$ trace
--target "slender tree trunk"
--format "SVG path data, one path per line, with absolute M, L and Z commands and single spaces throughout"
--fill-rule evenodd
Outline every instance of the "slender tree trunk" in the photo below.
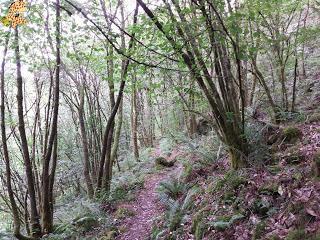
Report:
M 137 162 L 138 160 L 139 162 L 139 156 L 138 137 L 138 131 L 137 127 L 138 123 L 138 119 L 137 102 L 137 93 L 136 84 L 134 80 L 132 88 L 131 105 L 131 139 L 133 150 L 134 156 Z
M 90 174 L 90 167 L 89 150 L 88 145 L 87 136 L 84 118 L 84 86 L 80 86 L 80 104 L 78 109 L 79 121 L 82 144 L 83 154 L 84 175 L 87 188 L 87 193 L 89 198 L 93 198 L 94 192 L 94 191 Z
M 111 178 L 109 168 L 107 168 L 111 166 L 111 162 L 110 155 L 108 157 L 107 153 L 108 149 L 110 152 L 111 144 L 109 141 L 111 141 L 110 136 L 111 131 L 114 124 L 115 117 L 118 111 L 122 99 L 127 77 L 130 60 L 127 57 L 123 63 L 122 74 L 120 86 L 118 93 L 117 99 L 109 117 L 106 128 L 104 133 L 99 168 L 99 172 L 97 186 L 97 191 L 101 190 L 102 184 L 103 176 L 105 176 L 104 181 L 104 188 L 107 193 L 110 189 Z M 130 39 L 128 50 L 131 51 L 134 46 L 134 38 L 135 34 L 134 33 Z M 134 18 L 134 24 L 138 23 L 137 22 L 138 8 L 138 4 L 135 9 Z M 104 173 L 104 165 L 106 164 L 106 165 L 105 174 Z
M 31 239 L 22 235 L 20 231 L 21 222 L 20 221 L 18 206 L 17 206 L 14 195 L 14 191 L 12 187 L 12 176 L 10 164 L 10 160 L 8 148 L 7 143 L 7 139 L 5 123 L 5 66 L 6 58 L 8 47 L 10 36 L 10 32 L 8 32 L 5 38 L 5 42 L 4 46 L 3 57 L 1 65 L 1 82 L 0 91 L 1 98 L 0 109 L 1 119 L 0 117 L 1 123 L 1 136 L 2 142 L 3 156 L 5 164 L 6 178 L 6 185 L 8 193 L 12 214 L 13 218 L 14 226 L 13 232 L 15 237 L 20 240 Z M 28 225 L 27 218 L 26 225 Z
M 296 86 L 298 75 L 298 60 L 297 55 L 295 61 L 294 74 L 294 78 L 292 90 L 292 97 L 291 112 L 294 112 L 295 110 L 296 94 Z
M 119 145 L 121 133 L 122 128 L 123 116 L 123 98 L 119 107 L 118 119 L 117 122 L 115 132 L 114 142 L 113 142 L 111 154 L 111 164 L 112 166 L 115 162 L 117 158 L 117 156 Z M 117 162 L 119 171 L 120 171 L 120 167 L 118 161 Z M 113 169 L 111 168 L 110 168 L 111 170 Z M 109 174 L 112 175 L 112 173 Z
M 35 189 L 35 185 L 31 162 L 29 153 L 28 144 L 25 128 L 24 118 L 23 99 L 23 81 L 21 71 L 20 49 L 19 46 L 19 31 L 17 26 L 15 29 L 15 50 L 17 73 L 17 93 L 18 115 L 19 130 L 21 141 L 25 170 L 27 181 L 28 190 L 30 198 L 30 218 L 32 234 L 34 238 L 41 238 L 41 228 L 39 216 L 37 207 L 37 203 Z
M 43 226 L 42 231 L 46 234 L 53 232 L 53 222 L 51 210 L 52 200 L 50 200 L 50 174 L 49 176 L 50 163 L 55 140 L 57 135 L 58 115 L 59 109 L 60 77 L 61 60 L 60 51 L 61 40 L 60 11 L 60 0 L 56 0 L 56 67 L 55 71 L 54 94 L 53 109 L 51 129 L 48 141 L 47 149 L 46 149 L 43 160 L 42 177 L 42 222 Z

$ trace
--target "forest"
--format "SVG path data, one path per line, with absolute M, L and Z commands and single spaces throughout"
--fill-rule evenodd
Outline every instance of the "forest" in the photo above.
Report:
M 320 240 L 320 0 L 10 0 L 0 0 L 0 239 L 7 240 L 203 240 Z

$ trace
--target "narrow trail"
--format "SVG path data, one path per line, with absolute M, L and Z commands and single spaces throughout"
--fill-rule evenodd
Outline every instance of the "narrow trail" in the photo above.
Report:
M 147 176 L 145 180 L 144 188 L 138 193 L 135 201 L 127 203 L 121 205 L 121 207 L 127 208 L 131 210 L 135 213 L 132 217 L 127 218 L 121 222 L 121 226 L 125 226 L 125 232 L 118 236 L 117 240 L 144 240 L 149 239 L 151 233 L 152 225 L 153 220 L 158 216 L 164 212 L 164 208 L 161 204 L 158 199 L 156 190 L 159 185 L 159 183 L 173 176 L 177 176 L 181 172 L 182 168 L 181 164 L 176 163 L 174 167 L 161 170 L 161 172 Z M 174 150 L 171 155 L 166 160 L 170 161 L 174 160 L 177 156 L 182 154 L 179 150 Z M 160 156 L 160 151 L 156 150 L 154 156 Z

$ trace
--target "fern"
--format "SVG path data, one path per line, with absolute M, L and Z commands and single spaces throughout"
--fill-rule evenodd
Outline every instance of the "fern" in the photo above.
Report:
M 158 191 L 168 195 L 171 198 L 175 200 L 176 200 L 183 195 L 183 193 L 187 191 L 188 187 L 188 185 L 176 179 L 171 179 L 171 180 L 159 183 L 160 187 L 159 185 Z

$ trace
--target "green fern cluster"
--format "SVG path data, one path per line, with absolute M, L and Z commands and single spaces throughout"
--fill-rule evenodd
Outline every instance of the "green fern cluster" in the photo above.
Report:
M 167 210 L 165 216 L 165 220 L 164 229 L 157 228 L 154 232 L 152 239 L 160 239 L 160 235 L 162 238 L 167 232 L 171 232 L 172 234 L 176 234 L 176 233 L 182 225 L 184 217 L 185 217 L 193 206 L 194 196 L 198 191 L 198 187 L 191 187 L 186 184 L 176 179 L 172 179 L 161 183 L 159 189 L 158 188 L 159 194 L 159 198 L 162 203 L 166 206 Z

